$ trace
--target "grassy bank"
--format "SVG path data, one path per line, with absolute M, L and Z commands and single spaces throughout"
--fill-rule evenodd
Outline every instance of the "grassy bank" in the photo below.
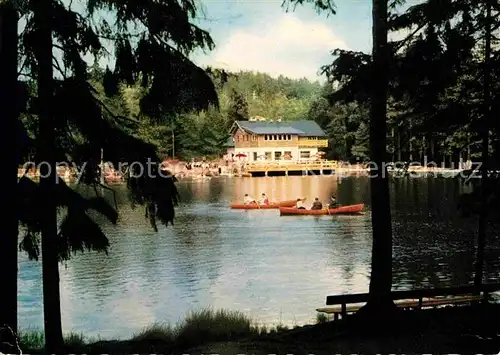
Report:
M 75 333 L 65 334 L 66 352 L 73 353 L 97 352 L 101 353 L 126 352 L 142 352 L 174 351 L 193 348 L 213 342 L 228 341 L 235 341 L 254 337 L 266 334 L 272 334 L 289 329 L 280 325 L 271 328 L 256 325 L 253 321 L 241 312 L 234 311 L 206 309 L 188 314 L 183 322 L 174 326 L 168 324 L 156 323 L 135 334 L 131 339 L 122 341 L 114 340 L 102 340 Z M 43 331 L 19 331 L 19 338 L 20 346 L 24 353 L 43 353 L 44 341 Z
M 108 340 L 88 339 L 81 335 L 71 334 L 67 335 L 65 353 L 101 353 L 114 354 L 137 353 L 200 354 L 293 354 L 372 353 L 496 353 L 500 350 L 500 342 L 496 336 L 500 331 L 499 317 L 500 313 L 500 305 L 461 307 L 419 311 L 406 311 L 401 313 L 397 321 L 390 322 L 386 319 L 381 319 L 371 323 L 361 322 L 354 316 L 342 321 L 328 322 L 322 317 L 318 317 L 318 324 L 290 329 L 279 327 L 268 329 L 256 326 L 248 317 L 238 312 L 205 310 L 189 314 L 183 322 L 175 326 L 163 324 L 155 324 L 136 334 L 129 340 Z M 25 332 L 20 334 L 21 349 L 26 353 L 43 353 L 43 334 L 35 332 Z

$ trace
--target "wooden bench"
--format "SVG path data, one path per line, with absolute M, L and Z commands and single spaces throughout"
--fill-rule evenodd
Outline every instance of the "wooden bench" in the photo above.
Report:
M 494 292 L 500 291 L 500 283 L 483 284 L 478 290 L 474 285 L 447 288 L 425 289 L 398 291 L 392 291 L 391 296 L 397 307 L 405 309 L 418 309 L 451 305 L 465 305 L 475 303 L 481 301 L 487 303 L 489 299 L 489 295 Z M 327 296 L 326 305 L 331 307 L 324 307 L 316 309 L 317 312 L 329 314 L 333 314 L 335 320 L 348 314 L 356 312 L 368 301 L 369 293 L 359 293 L 357 294 L 351 294 Z

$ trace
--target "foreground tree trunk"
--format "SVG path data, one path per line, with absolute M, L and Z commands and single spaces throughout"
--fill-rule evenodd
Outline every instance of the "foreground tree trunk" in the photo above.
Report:
M 18 249 L 17 245 L 18 237 L 18 224 L 16 204 L 17 169 L 19 154 L 18 147 L 12 145 L 12 136 L 17 137 L 17 128 L 18 112 L 16 103 L 17 73 L 17 37 L 18 17 L 17 12 L 10 2 L 0 2 L 0 125 L 2 161 L 2 188 L 9 193 L 2 195 L 2 233 L 0 237 L 0 264 L 2 289 L 0 293 L 0 325 L 6 324 L 11 327 L 13 331 L 17 332 L 17 285 Z
M 484 252 L 486 241 L 487 222 L 489 186 L 488 168 L 489 152 L 489 130 L 491 111 L 491 94 L 490 90 L 491 78 L 490 60 L 491 54 L 491 39 L 492 35 L 491 22 L 492 18 L 491 11 L 491 0 L 486 0 L 485 36 L 484 68 L 483 89 L 483 102 L 484 106 L 483 113 L 483 122 L 481 122 L 482 154 L 481 179 L 481 185 L 480 210 L 478 226 L 478 237 L 474 284 L 479 287 L 482 283 L 484 264 Z
M 386 151 L 388 72 L 387 22 L 388 12 L 387 0 L 372 0 L 373 12 L 373 63 L 370 128 L 370 156 L 372 163 L 372 175 L 370 180 L 371 196 L 373 241 L 372 248 L 371 278 L 369 289 L 370 296 L 366 306 L 359 311 L 360 315 L 374 315 L 380 321 L 379 315 L 385 315 L 396 308 L 391 298 L 392 280 L 392 231 L 388 181 L 385 164 L 387 155 Z
M 42 257 L 43 279 L 44 324 L 46 347 L 47 353 L 62 353 L 63 347 L 63 342 L 60 303 L 59 266 L 57 248 L 58 243 L 57 228 L 57 212 L 53 197 L 57 176 L 54 151 L 55 140 L 54 129 L 56 125 L 54 121 L 54 116 L 52 112 L 54 87 L 52 61 L 52 23 L 53 19 L 51 5 L 52 1 L 37 1 L 37 6 L 35 10 L 35 18 L 38 30 L 38 44 L 36 56 L 38 64 L 38 96 L 40 107 L 38 141 L 39 160 L 43 163 L 40 170 L 40 185 L 44 205 L 42 225 Z

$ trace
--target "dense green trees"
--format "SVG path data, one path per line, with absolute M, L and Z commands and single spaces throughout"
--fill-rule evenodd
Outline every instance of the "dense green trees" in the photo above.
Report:
M 146 92 L 137 82 L 130 85 L 121 84 L 111 98 L 105 96 L 103 84 L 97 80 L 103 76 L 103 70 L 94 66 L 91 76 L 91 82 L 101 99 L 115 112 L 138 122 L 138 129 L 129 132 L 139 138 L 154 145 L 162 156 L 177 157 L 188 160 L 192 158 L 216 158 L 224 153 L 224 145 L 229 137 L 229 130 L 235 120 L 247 120 L 253 116 L 262 116 L 268 119 L 279 119 L 288 120 L 309 119 L 312 104 L 321 98 L 322 86 L 317 82 L 312 82 L 306 79 L 291 79 L 283 77 L 273 78 L 266 74 L 249 72 L 229 73 L 218 69 L 206 68 L 215 85 L 218 96 L 218 106 L 213 105 L 200 112 L 169 112 L 164 114 L 163 118 L 152 121 L 140 108 L 140 102 Z

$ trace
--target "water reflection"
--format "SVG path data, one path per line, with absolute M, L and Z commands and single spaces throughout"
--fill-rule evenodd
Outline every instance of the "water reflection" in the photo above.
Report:
M 324 202 L 328 202 L 332 193 L 337 193 L 338 183 L 338 179 L 333 176 L 296 176 L 292 177 L 277 177 L 232 179 L 233 184 L 225 184 L 225 191 L 230 201 L 234 202 L 243 201 L 243 196 L 247 193 L 257 199 L 262 193 L 266 193 L 271 201 L 294 200 L 292 199 L 307 197 L 307 203 L 311 204 L 315 197 L 317 197 Z
M 145 219 L 143 209 L 131 209 L 124 187 L 116 188 L 121 222 L 114 227 L 102 219 L 101 224 L 111 241 L 110 257 L 93 253 L 78 255 L 61 269 L 61 282 L 64 329 L 107 337 L 126 336 L 155 321 L 177 322 L 190 310 L 208 306 L 242 310 L 264 324 L 282 322 L 289 324 L 307 322 L 315 317 L 315 307 L 323 305 L 326 294 L 367 291 L 371 256 L 371 223 L 369 182 L 367 178 L 357 177 L 338 178 L 329 176 L 263 178 L 216 178 L 200 181 L 180 181 L 181 200 L 175 224 L 154 233 Z M 429 179 L 401 178 L 390 181 L 394 236 L 394 288 L 405 288 L 464 284 L 472 280 L 477 221 L 473 218 L 466 220 L 457 217 L 456 200 L 465 188 L 452 179 Z M 367 213 L 362 216 L 306 216 L 280 217 L 277 210 L 246 211 L 228 209 L 229 202 L 241 201 L 246 192 L 257 198 L 263 191 L 274 201 L 308 197 L 309 204 L 316 196 L 326 203 L 334 192 L 341 204 L 366 203 Z M 42 326 L 40 264 L 28 261 L 23 254 L 20 258 L 19 314 L 21 327 Z M 500 248 L 497 228 L 491 226 L 486 257 L 486 275 L 491 280 L 498 279 Z

